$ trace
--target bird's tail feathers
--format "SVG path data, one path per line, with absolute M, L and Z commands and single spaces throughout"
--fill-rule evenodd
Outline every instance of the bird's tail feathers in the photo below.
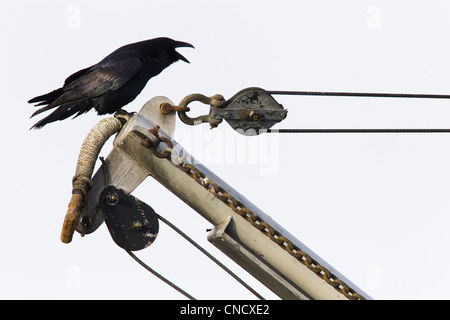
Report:
M 36 116 L 36 115 L 51 109 L 55 108 L 58 104 L 59 103 L 54 103 L 63 93 L 63 92 L 62 88 L 61 88 L 51 92 L 34 98 L 29 100 L 28 103 L 38 103 L 34 106 L 40 106 L 47 105 L 44 107 L 39 109 L 32 114 L 30 118 Z
M 57 106 L 53 105 L 51 105 L 51 104 L 47 106 L 39 109 L 33 113 L 30 117 L 31 118 L 41 113 L 54 108 L 55 107 Z
M 59 107 L 46 117 L 42 119 L 32 126 L 30 129 L 39 129 L 50 123 L 68 118 L 73 115 L 77 116 L 86 112 L 90 110 L 84 103 L 80 103 L 75 103 L 63 105 Z M 48 106 L 37 111 L 33 116 L 37 114 L 46 110 L 50 109 Z
M 62 88 L 59 88 L 49 93 L 39 96 L 36 97 L 29 100 L 28 103 L 34 103 L 41 102 L 35 105 L 38 106 L 49 104 L 57 99 L 64 93 Z

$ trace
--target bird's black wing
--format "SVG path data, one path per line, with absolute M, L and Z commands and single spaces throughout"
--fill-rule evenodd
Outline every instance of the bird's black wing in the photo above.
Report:
M 55 107 L 88 99 L 100 96 L 110 91 L 116 90 L 124 85 L 139 72 L 141 71 L 142 65 L 141 61 L 137 55 L 125 52 L 110 58 L 106 58 L 99 63 L 87 69 L 83 69 L 67 78 L 59 96 L 45 107 L 40 109 L 33 113 L 32 117 Z
M 125 84 L 141 70 L 142 66 L 141 60 L 135 56 L 126 58 L 118 56 L 109 60 L 105 60 L 89 69 L 87 73 L 79 77 L 75 80 L 67 84 L 63 87 L 64 94 L 57 100 L 60 100 L 59 104 L 63 104 L 67 102 L 73 102 L 82 99 L 97 97 L 107 92 L 116 90 Z

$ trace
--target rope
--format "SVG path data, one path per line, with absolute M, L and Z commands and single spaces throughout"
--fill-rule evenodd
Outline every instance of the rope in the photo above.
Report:
M 90 131 L 88 135 L 85 139 L 82 145 L 77 163 L 76 172 L 72 180 L 72 196 L 64 220 L 60 238 L 63 243 L 71 243 L 74 232 L 79 220 L 83 206 L 83 202 L 88 191 L 92 186 L 92 182 L 91 177 L 94 169 L 95 163 L 101 149 L 108 139 L 115 133 L 120 131 L 122 127 L 122 123 L 119 119 L 111 117 L 102 120 L 95 125 Z
M 257 292 L 241 279 L 234 273 L 218 260 L 193 240 L 174 225 L 170 222 L 158 214 L 157 213 L 158 218 L 175 231 L 199 250 L 234 278 L 241 284 L 261 300 L 266 300 Z
M 111 136 L 121 130 L 122 124 L 120 120 L 114 117 L 110 117 L 102 120 L 93 127 L 84 141 L 81 148 L 77 164 L 75 175 L 72 182 L 73 184 L 73 194 L 75 191 L 79 191 L 85 196 L 87 192 L 92 185 L 91 177 L 94 169 L 95 163 L 102 147 Z
M 125 250 L 131 257 L 147 270 L 173 288 L 191 300 L 196 300 L 195 298 L 173 283 L 146 264 L 135 255 L 134 254 L 134 253 L 129 250 Z

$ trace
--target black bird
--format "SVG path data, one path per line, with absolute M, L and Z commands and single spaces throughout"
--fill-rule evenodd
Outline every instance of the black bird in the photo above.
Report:
M 81 70 L 73 74 L 66 79 L 63 87 L 46 94 L 31 99 L 27 103 L 39 103 L 35 106 L 46 106 L 33 113 L 31 117 L 57 107 L 52 113 L 35 124 L 29 129 L 38 129 L 52 122 L 65 119 L 73 115 L 78 116 L 85 113 L 94 108 L 99 115 L 114 113 L 135 99 L 151 78 L 157 75 L 174 62 L 181 60 L 190 63 L 187 59 L 174 49 L 181 47 L 190 47 L 194 48 L 191 44 L 167 38 L 157 38 L 126 45 L 116 50 L 95 65 Z

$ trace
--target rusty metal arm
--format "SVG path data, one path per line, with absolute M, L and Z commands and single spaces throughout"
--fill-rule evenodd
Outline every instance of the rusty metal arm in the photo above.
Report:
M 172 157 L 169 159 L 158 156 L 167 151 L 167 145 L 162 143 L 156 148 L 152 148 L 148 142 L 156 137 L 150 130 L 160 126 L 159 132 L 170 138 L 173 133 L 175 122 L 174 113 L 168 114 L 161 113 L 161 104 L 166 103 L 174 104 L 165 97 L 158 97 L 149 101 L 140 112 L 130 119 L 115 139 L 114 148 L 106 159 L 109 174 L 108 179 L 110 184 L 130 193 L 149 175 L 158 181 L 212 224 L 214 228 L 209 236 L 209 240 L 275 293 L 283 299 L 371 299 L 368 295 L 362 291 L 266 214 L 208 169 L 183 150 L 183 157 L 179 157 L 182 147 L 172 140 Z M 104 220 L 103 214 L 98 208 L 99 197 L 105 185 L 102 167 L 93 178 L 93 185 L 87 195 L 87 205 L 83 223 L 77 223 L 77 231 L 88 234 L 96 230 Z M 258 219 L 255 224 L 250 223 L 247 214 L 243 214 L 242 207 Z M 309 266 L 296 256 L 300 251 L 308 262 Z M 276 230 L 270 237 L 266 230 Z M 347 288 L 345 293 L 341 288 Z

